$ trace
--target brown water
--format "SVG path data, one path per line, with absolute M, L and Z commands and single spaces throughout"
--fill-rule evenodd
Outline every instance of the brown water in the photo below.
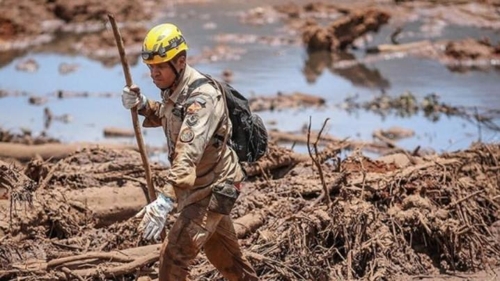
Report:
M 246 95 L 274 95 L 279 92 L 288 93 L 298 91 L 323 97 L 327 100 L 327 107 L 323 109 L 297 109 L 274 112 L 261 112 L 262 117 L 268 122 L 275 121 L 269 128 L 287 131 L 298 131 L 312 119 L 312 129 L 319 129 L 326 118 L 330 118 L 328 132 L 340 138 L 371 140 L 372 130 L 397 126 L 414 129 L 417 136 L 398 142 L 403 147 L 412 149 L 419 145 L 441 152 L 465 148 L 473 141 L 499 142 L 499 132 L 486 129 L 473 122 L 456 117 L 443 116 L 437 121 L 431 120 L 420 114 L 404 118 L 393 115 L 382 117 L 371 112 L 361 111 L 348 113 L 340 108 L 340 104 L 348 97 L 357 95 L 360 101 L 367 100 L 383 91 L 392 96 L 398 96 L 408 90 L 420 99 L 431 93 L 439 94 L 440 101 L 451 105 L 475 107 L 482 109 L 500 109 L 499 71 L 494 68 L 489 70 L 462 73 L 452 72 L 438 62 L 414 57 L 392 58 L 367 64 L 359 64 L 346 69 L 318 67 L 329 59 L 323 54 L 308 55 L 302 46 L 272 46 L 258 43 L 234 44 L 228 46 L 244 49 L 240 60 L 196 64 L 198 69 L 216 76 L 220 75 L 225 68 L 234 71 L 233 85 Z M 119 96 L 124 83 L 121 66 L 105 67 L 99 62 L 90 60 L 82 56 L 70 56 L 46 52 L 42 53 L 28 53 L 0 69 L 0 89 L 15 90 L 49 98 L 48 108 L 56 115 L 70 114 L 73 120 L 69 123 L 53 122 L 47 131 L 48 135 L 67 141 L 104 141 L 102 133 L 104 127 L 114 127 L 131 128 L 130 113 L 122 108 Z M 190 46 L 190 55 L 197 55 L 206 47 L 215 46 L 214 35 L 229 33 L 233 34 L 268 35 L 282 34 L 282 24 L 278 22 L 263 26 L 252 26 L 239 24 L 238 13 L 254 6 L 259 2 L 218 1 L 210 4 L 189 4 L 166 7 L 167 13 L 160 21 L 175 22 L 183 31 Z M 27 96 L 0 98 L 0 126 L 15 131 L 22 127 L 31 128 L 35 134 L 43 130 L 43 106 L 28 105 Z M 500 38 L 498 31 L 476 29 L 468 27 L 446 26 L 436 38 L 459 39 L 473 36 L 477 38 L 487 36 L 493 42 L 498 42 Z M 139 64 L 131 67 L 134 80 L 150 98 L 157 98 L 158 92 L 149 80 L 146 67 Z M 113 98 L 76 98 L 59 100 L 53 94 L 57 90 L 117 93 Z M 419 30 L 421 24 L 417 22 L 406 25 L 401 41 L 415 41 L 427 38 Z M 33 57 L 40 65 L 39 71 L 32 73 L 17 71 L 15 67 L 18 62 Z M 145 130 L 145 140 L 148 144 L 162 146 L 164 142 L 162 130 Z M 395 26 L 388 25 L 372 36 L 371 46 L 386 42 Z M 79 65 L 78 71 L 64 75 L 59 74 L 58 67 L 62 63 L 75 63 Z M 353 59 L 365 57 L 363 49 L 345 54 Z M 315 70 L 317 75 L 308 81 L 303 72 Z M 135 143 L 134 138 L 105 140 Z M 204 28 L 208 23 L 216 28 L 212 29 Z M 265 1 L 271 3 L 284 1 Z

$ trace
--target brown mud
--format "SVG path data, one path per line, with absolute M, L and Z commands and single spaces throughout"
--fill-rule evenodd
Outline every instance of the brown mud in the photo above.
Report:
M 477 144 L 466 150 L 439 155 L 419 156 L 407 154 L 391 154 L 374 161 L 357 152 L 344 159 L 339 158 L 340 147 L 328 146 L 312 155 L 300 155 L 274 145 L 262 160 L 247 168 L 251 177 L 233 213 L 240 242 L 263 280 L 335 280 L 352 279 L 375 280 L 400 280 L 401 276 L 452 274 L 468 274 L 497 267 L 500 253 L 500 146 L 491 144 Z M 146 184 L 139 153 L 133 150 L 91 148 L 78 151 L 60 160 L 2 161 L 0 167 L 1 189 L 0 212 L 1 218 L 0 275 L 6 278 L 24 277 L 30 279 L 114 278 L 123 277 L 133 279 L 143 276 L 155 277 L 159 251 L 144 250 L 151 242 L 143 241 L 137 229 L 138 221 L 132 217 L 146 202 Z M 193 270 L 194 280 L 216 280 L 221 277 L 200 256 Z M 162 186 L 162 176 L 169 169 L 153 162 L 152 167 L 155 186 Z M 168 226 L 173 222 L 175 215 L 169 218 Z
M 390 20 L 401 24 L 405 22 L 428 18 L 436 20 L 446 20 L 447 24 L 451 24 L 496 30 L 500 29 L 498 14 L 500 7 L 499 1 L 447 1 L 436 4 L 431 1 L 357 1 L 347 4 L 332 4 L 319 1 L 305 4 L 292 3 L 272 6 L 262 6 L 243 13 L 239 19 L 244 24 L 263 25 L 280 20 L 284 22 L 287 31 L 285 35 L 278 35 L 271 38 L 251 35 L 220 34 L 216 40 L 221 43 L 229 41 L 236 43 L 260 42 L 264 44 L 302 44 L 310 51 L 324 50 L 334 53 L 353 47 L 366 49 L 367 54 L 373 54 L 357 61 L 336 58 L 334 68 L 341 68 L 352 64 L 387 59 L 387 55 L 382 56 L 371 53 L 401 52 L 409 55 L 422 56 L 440 61 L 449 66 L 463 71 L 472 68 L 498 67 L 500 58 L 500 42 L 490 42 L 488 38 L 481 40 L 467 39 L 458 42 L 447 40 L 400 43 L 399 38 L 405 31 L 398 27 L 391 36 L 392 43 L 374 47 L 360 46 L 359 39 L 366 40 L 366 33 L 376 32 Z M 121 26 L 128 57 L 130 63 L 136 63 L 143 35 L 147 29 L 148 23 L 144 19 L 154 20 L 162 15 L 154 8 L 161 4 L 167 6 L 169 1 L 159 0 L 126 2 L 82 0 L 73 1 L 67 0 L 48 1 L 41 0 L 4 0 L 0 12 L 0 65 L 6 65 L 17 55 L 28 50 L 42 50 L 52 43 L 51 48 L 61 53 L 82 54 L 110 66 L 119 63 L 107 18 L 107 14 L 113 14 Z M 190 58 L 192 64 L 217 60 L 229 60 L 236 59 L 245 52 L 244 48 L 232 48 L 225 45 L 218 45 L 211 49 L 205 49 L 199 56 Z M 197 2 L 188 0 L 175 3 Z
M 366 142 L 341 139 L 305 129 L 297 134 L 270 131 L 272 144 L 267 155 L 257 163 L 246 166 L 249 178 L 232 214 L 243 250 L 263 280 L 498 280 L 500 274 L 500 145 L 492 143 L 475 143 L 465 150 L 439 154 L 418 149 L 410 151 L 398 147 L 397 139 L 414 136 L 404 127 L 384 131 L 373 128 L 374 141 Z M 133 217 L 146 203 L 147 186 L 140 156 L 135 146 L 80 143 L 67 144 L 43 135 L 33 136 L 28 129 L 18 135 L 0 129 L 0 280 L 156 280 L 159 255 L 159 242 L 144 241 L 137 229 L 138 221 Z M 500 44 L 486 39 L 423 41 L 400 43 L 399 37 L 404 31 L 395 29 L 391 43 L 370 48 L 359 41 L 369 32 L 375 32 L 389 20 L 399 22 L 430 15 L 453 24 L 500 30 L 499 1 L 458 1 L 356 1 L 347 5 L 324 2 L 280 5 L 253 9 L 243 14 L 240 20 L 247 24 L 263 25 L 281 19 L 288 31 L 285 35 L 272 38 L 226 34 L 217 38 L 218 42 L 259 42 L 265 44 L 303 44 L 306 49 L 326 52 L 329 58 L 320 65 L 309 65 L 305 73 L 310 81 L 325 67 L 341 73 L 348 65 L 388 58 L 388 54 L 399 53 L 435 59 L 458 71 L 499 66 Z M 115 64 L 119 61 L 106 18 L 112 12 L 121 26 L 131 63 L 135 60 L 147 23 L 142 20 L 157 18 L 155 5 L 167 5 L 169 1 L 155 0 L 146 1 L 40 0 L 3 0 L 0 9 L 0 65 L 4 65 L 29 49 L 56 48 L 59 52 L 85 54 L 106 64 Z M 371 101 L 359 102 L 353 97 L 336 106 L 348 111 L 365 110 L 382 114 L 414 115 L 421 111 L 434 121 L 442 116 L 458 116 L 494 130 L 500 130 L 492 120 L 498 117 L 499 111 L 450 106 L 440 102 L 438 96 L 433 94 L 419 101 L 409 92 L 398 97 L 378 96 Z M 275 97 L 251 98 L 253 111 L 305 107 L 325 107 L 325 100 L 303 93 L 278 93 Z M 245 50 L 218 46 L 190 59 L 194 62 L 235 59 Z M 192 267 L 192 280 L 223 280 L 202 254 Z M 162 186 L 169 167 L 151 162 L 154 186 Z M 298 154 L 280 146 L 283 141 L 308 145 L 310 154 Z M 365 48 L 367 56 L 360 60 L 340 53 L 347 48 Z M 104 128 L 107 136 L 133 137 L 132 133 L 118 128 Z M 53 94 L 61 98 L 102 95 L 61 91 Z M 36 61 L 27 61 L 17 67 L 24 71 L 38 71 Z M 48 122 L 68 120 L 68 116 L 54 116 L 47 108 L 44 118 Z M 60 67 L 61 74 L 78 70 L 77 66 L 64 65 Z M 0 90 L 0 97 L 27 94 Z M 360 83 L 367 83 L 369 73 L 358 73 Z M 34 97 L 29 102 L 42 106 L 46 101 Z M 362 154 L 367 151 L 378 155 L 371 159 Z M 176 214 L 168 218 L 167 228 L 171 226 Z

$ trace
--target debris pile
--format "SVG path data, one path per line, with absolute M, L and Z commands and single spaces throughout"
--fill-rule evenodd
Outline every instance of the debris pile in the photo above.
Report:
M 298 155 L 273 144 L 268 154 L 254 167 L 246 167 L 253 173 L 232 213 L 241 245 L 263 280 L 330 280 L 343 279 L 378 280 L 382 278 L 421 274 L 432 275 L 441 272 L 472 272 L 499 266 L 500 246 L 499 228 L 500 220 L 500 145 L 477 144 L 464 151 L 422 157 L 405 155 L 413 160 L 402 166 L 388 160 L 374 160 L 355 152 L 342 160 L 336 151 L 324 151 L 313 157 L 320 165 L 313 165 L 311 155 Z M 0 250 L 1 278 L 11 278 L 37 276 L 67 280 L 74 278 L 101 278 L 105 276 L 136 278 L 142 276 L 157 277 L 156 267 L 159 256 L 159 244 L 143 240 L 136 228 L 139 222 L 132 216 L 146 203 L 144 174 L 140 164 L 139 153 L 132 150 L 115 150 L 96 148 L 77 152 L 61 160 L 24 164 L 24 169 L 1 162 L 1 187 L 8 190 L 7 199 L 0 200 L 2 243 Z M 194 280 L 223 280 L 201 255 L 192 270 Z M 154 185 L 162 186 L 161 175 L 169 169 L 153 163 Z M 170 227 L 176 215 L 167 220 Z

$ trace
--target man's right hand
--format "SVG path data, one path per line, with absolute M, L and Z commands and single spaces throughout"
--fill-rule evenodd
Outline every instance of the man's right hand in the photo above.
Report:
M 130 109 L 136 106 L 139 111 L 141 109 L 146 105 L 147 99 L 145 96 L 140 93 L 140 89 L 137 85 L 133 85 L 131 86 L 126 86 L 123 88 L 122 97 L 122 102 L 123 106 L 127 109 Z

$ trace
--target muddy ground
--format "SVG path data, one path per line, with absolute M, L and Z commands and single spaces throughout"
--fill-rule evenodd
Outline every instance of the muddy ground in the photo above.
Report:
M 299 155 L 273 144 L 268 153 L 258 164 L 247 166 L 250 177 L 232 215 L 235 219 L 237 232 L 245 252 L 263 280 L 402 280 L 416 277 L 437 278 L 441 273 L 456 276 L 493 276 L 491 271 L 499 265 L 500 245 L 500 146 L 496 144 L 477 144 L 466 150 L 440 155 L 418 156 L 405 153 L 396 153 L 373 160 L 357 152 L 342 160 L 338 155 L 344 145 L 330 140 L 324 149 L 310 155 Z M 156 278 L 159 244 L 142 240 L 137 229 L 138 221 L 132 217 L 146 202 L 146 181 L 139 153 L 133 149 L 110 149 L 91 147 L 79 150 L 59 160 L 33 159 L 27 162 L 4 159 L 0 164 L 0 238 L 0 275 L 6 279 L 22 277 L 29 280 L 117 279 Z M 219 276 L 202 255 L 193 267 L 192 280 L 220 280 Z M 155 186 L 163 185 L 162 177 L 169 169 L 154 162 L 151 167 Z M 170 227 L 177 215 L 172 215 L 167 222 Z
M 245 166 L 250 177 L 232 214 L 241 244 L 262 280 L 500 280 L 500 144 L 477 142 L 466 150 L 440 154 L 416 149 L 410 152 L 397 146 L 397 140 L 413 134 L 399 127 L 387 132 L 374 129 L 374 141 L 369 143 L 335 138 L 305 129 L 301 134 L 292 135 L 277 131 L 270 132 L 271 144 L 268 154 L 256 164 Z M 134 146 L 101 144 L 63 143 L 48 136 L 32 136 L 29 131 L 19 135 L 2 130 L 0 134 L 0 280 L 148 280 L 157 278 L 158 242 L 142 241 L 134 214 L 147 203 L 147 185 L 140 155 Z M 282 38 L 240 38 L 228 35 L 217 40 L 258 40 L 265 44 L 302 44 L 310 51 L 325 51 L 331 54 L 331 61 L 312 67 L 309 75 L 312 80 L 319 66 L 340 70 L 358 60 L 338 60 L 338 50 L 363 47 L 358 39 L 389 21 L 403 21 L 421 14 L 433 14 L 450 23 L 500 30 L 500 3 L 496 1 L 393 1 L 357 1 L 348 5 L 319 2 L 308 4 L 289 4 L 247 11 L 240 20 L 247 24 L 265 24 L 278 17 L 290 31 Z M 135 56 L 147 24 L 143 18 L 156 19 L 155 5 L 166 5 L 166 1 L 83 1 L 3 0 L 0 9 L 0 65 L 4 65 L 29 48 L 44 49 L 59 33 L 67 33 L 69 45 L 59 46 L 62 53 L 82 53 L 109 64 L 116 64 L 119 60 L 106 21 L 106 15 L 111 12 L 122 25 L 128 55 Z M 497 67 L 500 56 L 500 44 L 484 38 L 480 40 L 398 43 L 398 32 L 394 31 L 392 43 L 368 50 L 365 60 L 384 59 L 389 53 L 401 53 L 435 59 L 459 71 L 485 67 Z M 370 110 L 383 115 L 390 111 L 408 115 L 424 112 L 430 118 L 453 115 L 484 124 L 494 131 L 500 129 L 491 120 L 500 113 L 496 109 L 480 114 L 467 107 L 454 107 L 443 104 L 433 94 L 418 102 L 410 93 L 394 98 L 383 95 L 363 103 L 350 99 L 339 106 L 346 110 Z M 311 106 L 321 107 L 325 101 L 302 93 L 250 100 L 253 110 L 279 110 L 284 107 Z M 202 254 L 192 268 L 192 280 L 223 280 Z M 154 186 L 161 186 L 168 168 L 159 163 L 151 163 Z M 310 154 L 297 154 L 279 145 L 283 141 L 306 144 L 310 149 Z M 230 57 L 231 50 L 216 49 L 191 59 L 193 63 L 218 55 Z M 33 69 L 33 61 L 18 67 Z M 366 150 L 378 156 L 369 158 L 363 155 Z M 57 118 L 46 111 L 47 122 Z M 173 214 L 168 221 L 168 229 L 176 218 Z M 111 134 L 131 134 L 110 129 Z M 60 92 L 61 97 L 76 94 Z M 0 92 L 0 96 L 17 94 Z

